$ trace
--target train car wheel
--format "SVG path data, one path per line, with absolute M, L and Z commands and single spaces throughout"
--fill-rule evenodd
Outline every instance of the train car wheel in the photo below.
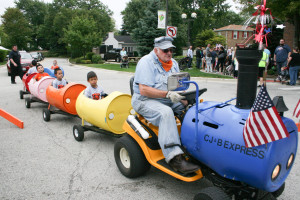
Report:
M 277 190 L 273 192 L 272 193 L 273 196 L 277 198 L 278 197 L 282 194 L 285 188 L 285 183 L 283 183 L 281 187 Z
M 31 102 L 29 98 L 26 98 L 25 100 L 25 104 L 26 108 L 30 108 L 31 106 Z
M 20 99 L 23 99 L 24 98 L 23 91 L 21 90 L 19 91 L 20 97 Z
M 80 141 L 82 141 L 84 138 L 84 130 L 82 126 L 80 125 L 74 125 L 73 128 L 73 135 L 75 139 L 75 140 Z
M 213 186 L 214 187 L 208 187 L 201 190 L 194 198 L 194 200 L 230 200 L 229 196 L 221 189 Z
M 150 169 L 151 165 L 150 165 L 145 157 L 143 152 L 140 147 L 137 143 L 131 136 L 127 135 L 126 135 L 122 137 L 115 143 L 114 149 L 114 153 L 115 161 L 121 173 L 125 176 L 131 178 L 135 178 L 141 176 L 147 172 Z
M 49 110 L 45 108 L 43 110 L 43 118 L 45 122 L 46 120 L 46 122 L 50 121 L 50 118 L 51 114 Z

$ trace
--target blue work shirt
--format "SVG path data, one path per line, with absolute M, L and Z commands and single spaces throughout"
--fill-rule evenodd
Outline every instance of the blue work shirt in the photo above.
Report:
M 167 72 L 166 72 L 158 58 L 154 52 L 155 51 L 151 51 L 149 54 L 141 58 L 141 59 L 138 63 L 136 68 L 133 86 L 134 93 L 139 94 L 140 94 L 139 85 L 140 84 L 141 84 L 154 88 L 165 91 L 167 91 L 167 80 L 169 76 L 173 73 L 178 72 L 180 72 L 178 65 L 178 64 L 173 58 L 172 60 L 173 64 L 171 69 Z
M 286 61 L 288 57 L 288 53 L 292 51 L 291 50 L 289 46 L 287 45 L 282 45 L 284 46 L 279 46 L 275 49 L 275 53 L 274 53 L 276 56 L 276 62 L 284 62 Z
M 271 53 L 268 49 L 264 49 L 264 52 L 268 54 L 270 57 Z

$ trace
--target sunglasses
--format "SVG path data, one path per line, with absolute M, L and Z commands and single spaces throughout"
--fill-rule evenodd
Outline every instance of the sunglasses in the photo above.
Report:
M 169 53 L 167 52 L 173 53 L 174 49 L 172 48 L 168 48 L 170 49 L 163 49 L 161 50 L 165 53 Z

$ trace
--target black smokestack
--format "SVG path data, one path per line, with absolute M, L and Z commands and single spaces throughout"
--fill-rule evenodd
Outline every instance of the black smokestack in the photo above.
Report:
M 258 49 L 252 49 L 247 48 L 243 49 L 238 49 L 236 52 L 236 57 L 238 61 L 239 65 L 238 74 L 237 97 L 236 103 L 236 107 L 242 109 L 250 109 L 252 106 L 256 97 L 257 84 L 258 72 L 258 64 L 262 57 L 262 51 L 256 50 Z

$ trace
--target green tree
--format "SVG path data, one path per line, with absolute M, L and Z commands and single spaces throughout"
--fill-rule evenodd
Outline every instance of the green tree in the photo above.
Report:
M 25 18 L 22 12 L 17 8 L 7 8 L 5 12 L 1 17 L 2 17 L 2 21 L 4 33 L 7 35 L 7 45 L 11 46 L 15 44 L 17 44 L 20 50 L 21 49 L 27 49 L 27 45 L 31 40 L 32 30 L 29 23 Z
M 210 30 L 205 30 L 197 35 L 196 38 L 195 43 L 199 46 L 204 47 L 202 46 L 207 46 L 207 44 L 211 44 L 213 46 L 217 44 L 222 44 L 220 45 L 226 46 L 226 38 L 223 36 L 217 35 L 214 31 Z
M 137 25 L 135 29 L 133 29 L 133 33 L 132 35 L 134 40 L 138 43 L 139 47 L 138 48 L 141 55 L 145 55 L 149 53 L 153 48 L 154 39 L 163 35 L 165 35 L 165 30 L 159 29 L 157 29 L 157 10 L 161 7 L 160 2 L 159 0 L 149 0 L 149 3 L 144 11 L 144 15 L 138 20 Z
M 98 32 L 97 27 L 95 20 L 91 19 L 86 16 L 76 16 L 76 17 L 72 19 L 71 24 L 66 28 L 64 28 L 64 34 L 63 41 L 71 46 L 71 50 L 73 54 L 73 56 L 85 56 L 87 52 L 91 51 L 91 50 L 94 46 L 98 46 L 102 43 L 102 38 L 98 36 L 101 34 Z
M 39 28 L 43 23 L 44 25 L 44 19 L 47 13 L 47 4 L 43 2 L 36 0 L 19 0 L 15 2 L 17 8 L 19 8 L 31 25 L 32 31 L 33 33 L 31 39 L 33 45 L 32 46 L 33 50 L 38 48 L 38 46 L 43 46 L 42 41 L 43 43 L 42 37 L 39 37 L 38 32 Z

